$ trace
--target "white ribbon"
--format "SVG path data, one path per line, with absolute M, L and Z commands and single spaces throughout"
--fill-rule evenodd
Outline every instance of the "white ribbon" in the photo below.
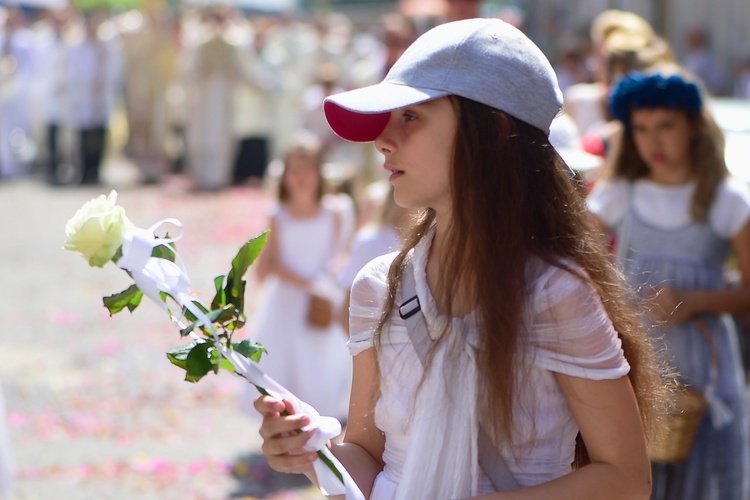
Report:
M 723 428 L 734 420 L 734 414 L 730 407 L 716 394 L 716 390 L 718 381 L 718 366 L 712 362 L 709 371 L 709 381 L 703 392 L 704 396 L 707 400 L 713 426 L 717 430 Z
M 147 229 L 133 228 L 126 233 L 122 247 L 122 257 L 116 262 L 119 267 L 129 271 L 139 289 L 150 299 L 164 308 L 173 316 L 182 316 L 182 311 L 174 311 L 160 298 L 160 292 L 166 293 L 195 316 L 201 324 L 212 331 L 218 352 L 232 364 L 237 374 L 277 398 L 290 401 L 296 412 L 307 415 L 312 423 L 301 430 L 316 430 L 305 446 L 304 450 L 319 452 L 329 460 L 341 475 L 341 480 L 320 457 L 312 463 L 323 495 L 345 495 L 346 500 L 364 500 L 364 496 L 341 463 L 336 459 L 327 447 L 328 441 L 342 433 L 341 425 L 335 418 L 322 416 L 310 405 L 302 401 L 266 374 L 258 364 L 235 351 L 227 348 L 219 341 L 217 333 L 212 323 L 194 301 L 187 272 L 178 254 L 174 251 L 174 262 L 151 256 L 155 247 L 177 241 L 183 236 L 183 227 L 180 221 L 175 219 L 164 219 Z M 178 230 L 177 237 L 157 239 L 153 232 L 164 224 L 174 225 Z

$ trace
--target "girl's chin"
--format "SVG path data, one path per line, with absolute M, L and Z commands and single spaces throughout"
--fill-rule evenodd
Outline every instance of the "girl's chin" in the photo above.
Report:
M 402 193 L 400 196 L 397 189 L 394 189 L 394 200 L 395 204 L 402 208 L 409 209 L 419 208 L 421 207 L 413 202 L 415 201 Z

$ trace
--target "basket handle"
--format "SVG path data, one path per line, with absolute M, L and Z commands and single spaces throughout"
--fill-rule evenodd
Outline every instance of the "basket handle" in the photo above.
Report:
M 702 335 L 706 340 L 711 351 L 711 364 L 709 368 L 709 380 L 703 392 L 708 402 L 714 428 L 719 429 L 731 422 L 734 418 L 732 410 L 722 401 L 715 394 L 718 381 L 719 355 L 715 340 L 706 322 L 701 318 L 695 318 L 694 321 Z

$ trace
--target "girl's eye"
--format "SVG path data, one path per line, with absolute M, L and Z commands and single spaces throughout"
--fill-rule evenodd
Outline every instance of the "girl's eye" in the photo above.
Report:
M 416 116 L 413 114 L 409 112 L 404 112 L 403 115 L 405 121 L 412 121 L 416 119 Z

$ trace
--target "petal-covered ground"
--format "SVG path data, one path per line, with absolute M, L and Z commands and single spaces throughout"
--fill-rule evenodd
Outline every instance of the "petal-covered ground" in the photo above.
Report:
M 110 264 L 101 269 L 92 268 L 78 255 L 62 250 L 65 223 L 85 201 L 111 190 L 103 187 L 52 189 L 31 179 L 0 185 L 0 284 L 0 381 L 6 405 L 5 422 L 16 467 L 13 499 L 133 499 L 322 498 L 305 478 L 273 473 L 258 454 L 257 421 L 245 410 L 253 392 L 228 372 L 209 376 L 195 385 L 183 381 L 184 372 L 168 363 L 165 352 L 183 343 L 178 331 L 159 307 L 145 301 L 136 312 L 109 317 L 100 297 L 120 291 L 131 284 L 127 274 Z M 177 244 L 197 294 L 210 302 L 213 276 L 228 272 L 232 258 L 243 242 L 265 229 L 268 201 L 258 188 L 240 187 L 217 193 L 194 193 L 173 182 L 162 186 L 120 187 L 118 201 L 134 224 L 144 228 L 166 217 L 181 219 L 186 233 Z M 252 272 L 248 273 L 248 313 L 252 313 L 253 295 L 257 287 Z M 251 336 L 251 331 L 239 331 L 237 340 Z

